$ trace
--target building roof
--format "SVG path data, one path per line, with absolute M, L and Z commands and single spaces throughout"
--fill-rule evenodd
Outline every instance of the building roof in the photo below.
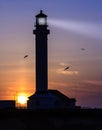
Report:
M 15 100 L 0 100 L 0 104 L 2 102 L 15 102 Z
M 70 98 L 65 95 L 59 91 L 57 90 L 48 90 L 49 92 L 50 93 L 55 96 L 56 96 L 61 99 L 67 102 L 76 102 L 75 98 Z

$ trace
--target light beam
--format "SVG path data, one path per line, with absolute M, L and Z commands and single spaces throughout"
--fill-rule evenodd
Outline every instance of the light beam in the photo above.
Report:
M 65 30 L 70 31 L 83 35 L 93 38 L 101 39 L 102 41 L 102 24 L 100 23 L 93 23 L 89 22 L 91 23 L 85 22 L 72 21 L 68 20 L 70 21 L 64 21 L 56 19 L 51 19 L 47 22 L 50 22 L 48 23 L 54 26 Z

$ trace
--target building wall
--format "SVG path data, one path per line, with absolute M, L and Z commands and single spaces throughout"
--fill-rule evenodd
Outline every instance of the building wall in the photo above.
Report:
M 13 100 L 0 100 L 0 109 L 11 108 L 15 108 L 15 101 Z
M 69 98 L 69 101 L 66 101 L 57 96 L 53 95 L 37 95 L 39 96 L 34 96 L 28 100 L 27 104 L 27 108 L 30 109 L 64 109 L 71 108 L 71 109 L 75 108 L 75 102 L 70 100 Z
M 47 95 L 49 96 L 46 96 L 42 95 L 44 96 L 39 95 L 39 96 L 36 97 L 36 96 L 32 99 L 28 100 L 27 104 L 27 108 L 30 109 L 53 109 L 54 107 L 54 103 L 56 99 L 54 98 L 56 97 L 51 96 Z

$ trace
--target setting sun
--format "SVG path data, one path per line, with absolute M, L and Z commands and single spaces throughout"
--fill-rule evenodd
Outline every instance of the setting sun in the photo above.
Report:
M 23 95 L 22 95 L 18 96 L 18 97 L 17 101 L 18 99 L 18 103 L 23 104 L 25 104 L 27 101 L 27 96 Z

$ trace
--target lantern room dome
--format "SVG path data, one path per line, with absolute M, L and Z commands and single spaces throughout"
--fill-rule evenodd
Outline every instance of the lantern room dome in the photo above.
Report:
M 39 17 L 46 17 L 48 16 L 44 14 L 42 10 L 39 11 L 41 12 L 37 15 L 36 14 L 37 19 Z

